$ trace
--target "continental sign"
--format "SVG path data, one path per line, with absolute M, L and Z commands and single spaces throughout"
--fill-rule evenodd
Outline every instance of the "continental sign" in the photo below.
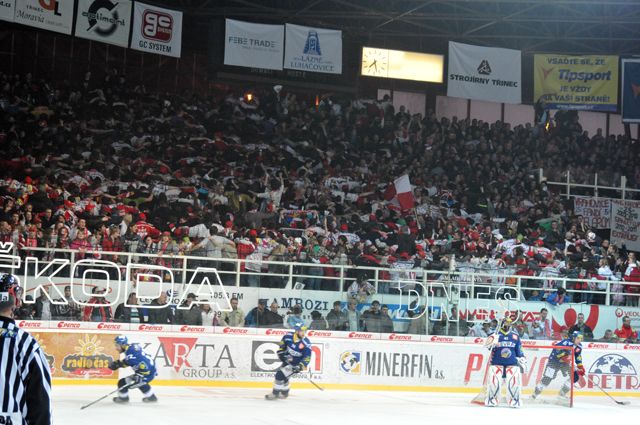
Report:
M 546 54 L 539 54 L 534 56 L 534 101 L 543 100 L 547 109 L 568 109 L 616 112 L 618 100 L 618 56 L 573 56 Z

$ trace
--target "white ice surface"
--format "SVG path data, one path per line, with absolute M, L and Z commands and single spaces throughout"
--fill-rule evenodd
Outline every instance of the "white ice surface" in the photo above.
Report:
M 518 409 L 481 407 L 470 403 L 471 394 L 459 394 L 326 390 L 292 390 L 288 400 L 266 401 L 263 396 L 270 391 L 263 389 L 214 388 L 204 387 L 154 387 L 160 402 L 151 405 L 142 403 L 139 391 L 131 391 L 131 403 L 124 405 L 115 405 L 110 397 L 84 410 L 80 407 L 110 392 L 112 388 L 104 386 L 56 386 L 53 391 L 54 409 L 54 425 L 182 425 L 186 424 L 281 425 L 329 425 L 384 424 L 493 425 L 506 423 L 519 425 L 586 424 L 616 424 L 635 423 L 640 413 L 640 398 L 618 398 L 631 402 L 626 406 L 619 406 L 604 397 L 577 397 L 574 409 L 552 405 L 529 405 Z

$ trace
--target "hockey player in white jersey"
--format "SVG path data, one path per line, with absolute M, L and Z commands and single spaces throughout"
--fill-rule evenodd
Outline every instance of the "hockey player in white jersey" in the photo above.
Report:
M 502 322 L 502 326 L 492 335 L 487 338 L 485 345 L 491 352 L 487 389 L 487 393 L 485 401 L 485 405 L 491 407 L 497 406 L 500 402 L 502 386 L 506 383 L 507 402 L 509 407 L 516 408 L 521 407 L 521 372 L 526 372 L 527 366 L 527 362 L 521 347 L 521 341 L 519 336 L 516 331 L 511 330 L 512 322 L 511 318 L 505 318 Z

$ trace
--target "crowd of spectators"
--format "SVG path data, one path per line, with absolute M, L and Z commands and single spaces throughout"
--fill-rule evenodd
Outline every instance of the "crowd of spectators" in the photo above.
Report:
M 99 82 L 89 72 L 79 86 L 67 81 L 47 81 L 28 75 L 0 75 L 0 145 L 3 151 L 0 185 L 0 241 L 14 241 L 22 254 L 40 258 L 69 257 L 69 252 L 44 253 L 33 248 L 75 249 L 75 258 L 97 257 L 123 263 L 127 257 L 103 254 L 99 251 L 157 254 L 157 259 L 138 259 L 172 267 L 180 255 L 204 256 L 216 260 L 241 259 L 242 286 L 284 287 L 283 266 L 265 261 L 300 262 L 306 289 L 348 290 L 350 297 L 363 301 L 377 291 L 368 281 L 373 275 L 364 271 L 350 275 L 349 287 L 338 288 L 336 265 L 384 267 L 377 293 L 390 293 L 390 282 L 420 277 L 423 270 L 484 270 L 495 275 L 544 276 L 546 280 L 527 280 L 525 298 L 559 304 L 569 301 L 604 303 L 607 284 L 613 282 L 611 304 L 637 305 L 640 278 L 635 254 L 612 244 L 573 213 L 572 199 L 566 199 L 535 177 L 535 170 L 570 170 L 577 179 L 596 171 L 605 179 L 625 175 L 630 187 L 640 183 L 639 145 L 623 136 L 588 135 L 571 112 L 562 115 L 552 133 L 531 125 L 513 127 L 502 122 L 437 118 L 435 113 L 411 114 L 402 107 L 396 111 L 387 97 L 379 101 L 325 96 L 315 104 L 279 86 L 250 96 L 229 92 L 207 96 L 148 93 L 143 86 L 131 86 L 115 69 Z M 385 193 L 390 182 L 407 173 L 413 186 L 415 208 L 403 210 Z M 579 279 L 566 288 L 570 293 L 556 292 L 559 276 Z M 236 266 L 222 262 L 218 269 L 231 272 Z M 259 308 L 251 317 L 257 321 L 264 313 Z

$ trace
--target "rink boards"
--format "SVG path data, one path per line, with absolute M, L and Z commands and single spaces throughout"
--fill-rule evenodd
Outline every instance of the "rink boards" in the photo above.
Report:
M 277 343 L 287 330 L 245 328 L 136 325 L 107 323 L 53 322 L 17 322 L 37 337 L 45 352 L 53 373 L 54 384 L 113 384 L 119 375 L 107 368 L 108 363 L 118 357 L 112 342 L 116 334 L 126 334 L 132 342 L 140 342 L 155 360 L 158 371 L 155 385 L 241 387 L 271 387 L 274 371 L 281 365 L 276 356 Z M 482 387 L 488 358 L 482 338 L 325 331 L 308 331 L 313 347 L 310 374 L 293 378 L 297 387 L 310 387 L 309 377 L 325 388 L 394 391 L 477 392 Z M 584 343 L 583 359 L 587 374 L 576 386 L 577 394 L 601 395 L 594 382 L 612 394 L 635 396 L 640 385 L 640 345 Z M 524 341 L 530 371 L 523 376 L 524 387 L 541 377 L 549 354 L 548 341 Z

